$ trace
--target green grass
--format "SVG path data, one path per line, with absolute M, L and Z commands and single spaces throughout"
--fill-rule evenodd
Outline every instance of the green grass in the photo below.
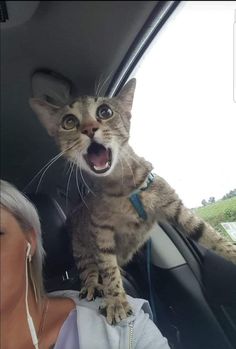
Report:
M 218 202 L 202 207 L 198 208 L 194 210 L 196 214 L 213 226 L 216 230 L 223 234 L 224 236 L 229 237 L 226 233 L 222 226 L 221 227 L 220 223 L 225 222 L 235 222 L 236 220 L 236 197 L 234 197 L 229 199 L 217 201 Z

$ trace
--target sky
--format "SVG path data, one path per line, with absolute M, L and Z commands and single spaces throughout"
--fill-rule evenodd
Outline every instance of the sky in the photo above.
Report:
M 176 191 L 186 206 L 191 208 L 201 206 L 201 201 L 212 196 L 217 200 L 236 187 L 236 104 L 233 97 L 233 60 L 234 42 L 236 38 L 233 34 L 236 6 L 236 1 L 188 1 L 181 4 L 158 35 L 134 73 L 137 80 L 137 85 L 132 114 L 130 143 L 138 154 L 151 161 L 154 167 L 154 172 L 165 178 Z

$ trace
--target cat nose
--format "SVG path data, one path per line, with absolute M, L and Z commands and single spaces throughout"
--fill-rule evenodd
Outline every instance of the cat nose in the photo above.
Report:
M 99 128 L 97 123 L 91 123 L 89 124 L 85 124 L 82 128 L 81 132 L 86 135 L 90 138 L 93 138 L 95 133 L 98 129 Z

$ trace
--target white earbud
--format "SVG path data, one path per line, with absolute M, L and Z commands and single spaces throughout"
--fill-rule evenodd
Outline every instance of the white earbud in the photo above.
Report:
M 30 253 L 31 249 L 31 245 L 28 241 L 27 243 L 27 247 L 26 256 L 29 260 L 30 262 L 31 260 L 31 254 Z
M 29 311 L 28 300 L 28 265 L 27 260 L 31 261 L 31 245 L 28 241 L 27 243 L 26 258 L 25 266 L 26 270 L 26 285 L 25 300 L 26 308 L 27 320 L 29 329 L 34 347 L 36 348 L 34 349 L 39 349 L 38 342 L 37 334 L 35 328 L 34 323 Z

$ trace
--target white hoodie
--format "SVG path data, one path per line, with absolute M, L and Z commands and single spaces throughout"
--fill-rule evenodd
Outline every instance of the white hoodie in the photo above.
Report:
M 118 324 L 114 326 L 108 324 L 104 316 L 101 315 L 98 310 L 102 300 L 100 297 L 91 302 L 84 300 L 79 300 L 78 292 L 74 291 L 58 291 L 50 294 L 50 296 L 58 296 L 72 298 L 76 304 L 78 339 L 79 337 L 79 348 L 72 348 L 64 342 L 63 349 L 170 349 L 167 340 L 162 335 L 151 319 L 152 315 L 149 304 L 146 300 L 134 298 L 128 296 L 128 300 L 133 310 L 133 315 L 123 320 Z

